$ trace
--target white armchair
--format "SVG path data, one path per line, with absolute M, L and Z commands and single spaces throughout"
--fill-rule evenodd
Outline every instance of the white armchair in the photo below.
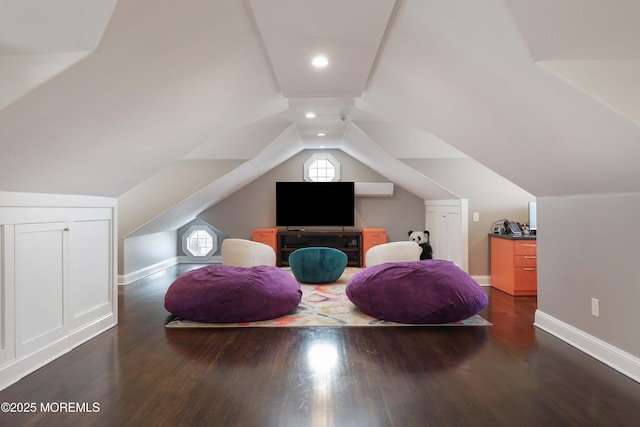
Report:
M 377 245 L 368 250 L 365 255 L 365 262 L 367 267 L 388 262 L 409 261 L 418 261 L 422 252 L 422 248 L 414 241 L 399 241 L 397 242 L 391 242 Z
M 243 239 L 229 238 L 223 240 L 221 250 L 222 260 L 222 264 L 226 265 L 242 267 L 248 267 L 260 265 L 276 266 L 276 254 L 272 247 L 263 243 Z

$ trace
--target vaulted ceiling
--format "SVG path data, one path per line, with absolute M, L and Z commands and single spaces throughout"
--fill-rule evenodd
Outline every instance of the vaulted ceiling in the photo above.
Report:
M 262 172 L 249 166 L 273 167 L 304 148 L 339 148 L 416 193 L 445 191 L 397 159 L 472 157 L 537 196 L 640 191 L 640 83 L 640 1 L 618 0 L 614 3 L 597 0 L 191 0 L 179 1 L 137 0 L 56 0 L 0 0 L 0 190 L 119 196 L 180 159 L 240 159 L 249 160 L 209 189 L 223 196 Z M 315 54 L 326 54 L 330 65 L 318 71 L 309 64 Z M 187 208 L 195 211 L 214 200 L 208 197 Z M 304 117 L 311 110 L 316 118 Z

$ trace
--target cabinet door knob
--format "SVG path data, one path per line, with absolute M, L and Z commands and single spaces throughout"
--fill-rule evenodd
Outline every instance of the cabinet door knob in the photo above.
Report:
M 66 227 L 62 230 L 66 232 L 70 231 L 70 228 L 69 227 Z

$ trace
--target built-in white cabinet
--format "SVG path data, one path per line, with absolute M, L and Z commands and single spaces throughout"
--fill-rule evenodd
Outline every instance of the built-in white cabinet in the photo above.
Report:
M 112 245 L 96 245 L 96 242 L 109 242 L 113 240 L 111 219 L 103 218 L 99 219 L 76 221 L 73 225 L 73 230 L 68 233 L 70 241 L 71 258 L 79 261 L 70 263 L 69 267 L 70 287 L 70 322 L 71 332 L 76 331 L 96 319 L 111 315 L 117 299 L 117 290 L 114 286 L 114 277 L 112 270 Z
M 18 380 L 25 375 L 111 327 L 117 323 L 117 293 L 115 255 L 115 199 L 95 197 L 14 193 L 0 192 L 0 389 Z
M 66 292 L 68 272 L 67 266 L 68 258 L 68 235 L 69 224 L 65 222 L 59 223 L 25 224 L 15 224 L 14 239 L 14 274 L 16 358 L 23 357 L 61 339 L 67 332 L 68 319 L 65 319 L 67 304 L 68 292 Z

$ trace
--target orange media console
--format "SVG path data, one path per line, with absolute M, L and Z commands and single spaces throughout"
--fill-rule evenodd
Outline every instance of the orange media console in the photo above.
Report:
M 275 228 L 258 228 L 253 230 L 252 240 L 266 244 L 273 248 L 277 256 L 277 265 L 288 266 L 288 258 L 289 254 L 299 248 L 313 246 L 323 246 L 336 248 L 348 255 L 348 266 L 361 267 L 367 250 L 376 245 L 387 242 L 386 230 L 382 228 L 365 228 L 361 230 L 339 231 L 286 231 Z

